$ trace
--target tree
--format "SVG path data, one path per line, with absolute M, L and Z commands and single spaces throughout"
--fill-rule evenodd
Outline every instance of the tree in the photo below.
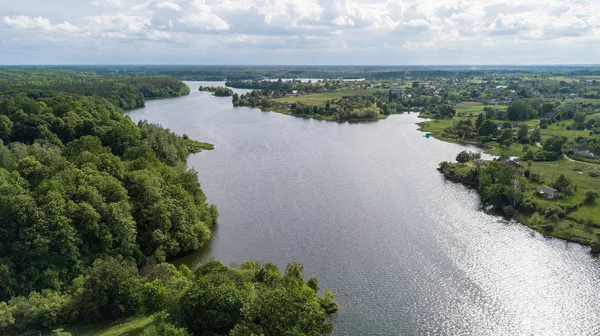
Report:
M 533 143 L 540 142 L 541 140 L 541 131 L 539 127 L 536 127 L 533 131 L 530 137 L 530 142 Z
M 563 174 L 560 174 L 558 178 L 552 183 L 552 187 L 565 193 L 569 193 L 569 190 L 572 185 L 572 181 Z
M 419 82 L 416 81 L 412 83 L 412 87 L 414 88 L 418 88 L 419 86 Z
M 528 138 L 528 125 L 523 123 L 519 125 L 519 128 L 517 132 L 517 137 L 521 143 L 526 143 L 529 141 Z
M 496 134 L 497 132 L 497 127 L 495 123 L 493 121 L 489 120 L 485 120 L 478 129 L 479 135 L 484 136 L 492 136 Z
M 437 114 L 442 118 L 449 118 L 453 117 L 456 113 L 455 109 L 451 106 L 447 104 L 443 104 L 445 105 L 437 105 L 435 109 Z
M 500 142 L 512 141 L 513 133 L 512 129 L 508 128 L 503 130 L 498 140 Z
M 530 103 L 525 100 L 518 100 L 510 104 L 507 110 L 507 115 L 510 120 L 515 121 L 521 121 L 528 120 L 537 115 L 537 111 L 534 110 Z
M 562 148 L 564 144 L 565 140 L 562 137 L 558 136 L 553 136 L 545 141 L 543 145 L 543 148 L 545 151 L 557 153 L 559 154 L 562 153 Z
M 254 319 L 264 332 L 265 335 L 296 335 L 319 336 L 330 333 L 331 329 L 331 323 L 326 321 L 325 312 L 321 306 L 313 290 L 307 287 L 295 287 L 290 289 L 277 289 L 263 293 L 258 298 L 256 309 L 256 315 Z M 285 307 L 285 309 L 277 308 L 279 307 Z
M 183 294 L 180 302 L 178 303 L 179 307 L 173 315 L 178 324 L 186 327 L 188 331 L 196 335 L 226 335 L 234 328 L 236 324 L 242 322 L 244 312 L 248 303 L 248 295 L 236 287 L 232 280 L 212 280 L 203 278 L 198 280 Z
M 585 123 L 586 118 L 586 114 L 582 112 L 577 112 L 576 114 L 575 112 L 574 120 L 576 124 L 581 124 Z
M 104 259 L 99 259 L 95 261 L 78 303 L 76 304 L 79 310 L 83 315 L 83 321 L 91 322 L 111 320 L 124 317 L 130 316 L 137 313 L 141 307 L 142 293 L 137 267 L 133 263 L 125 261 L 121 259 L 109 258 Z
M 485 120 L 485 117 L 482 112 L 478 116 L 475 125 L 475 127 L 478 131 Z
M 459 153 L 456 158 L 456 161 L 460 163 L 464 163 L 470 161 L 470 156 L 468 152 L 467 151 L 463 151 Z

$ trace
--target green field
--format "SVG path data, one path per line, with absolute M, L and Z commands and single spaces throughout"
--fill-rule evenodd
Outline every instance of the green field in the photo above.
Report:
M 75 336 L 114 336 L 127 335 L 129 336 L 142 335 L 144 331 L 152 326 L 154 322 L 154 316 L 150 316 L 148 317 L 139 317 L 122 320 L 106 324 L 102 324 L 86 325 L 68 328 L 65 330 Z
M 479 102 L 461 102 L 456 105 L 455 108 L 457 115 L 462 116 L 472 115 L 476 117 L 480 113 L 484 113 L 484 108 L 488 107 L 493 108 L 505 109 L 508 107 L 505 105 L 485 105 Z
M 364 95 L 369 95 L 375 92 L 380 91 L 388 91 L 386 90 L 380 90 L 375 89 L 371 90 L 347 90 L 335 91 L 319 93 L 311 94 L 303 96 L 279 98 L 273 99 L 273 101 L 283 103 L 287 102 L 291 103 L 295 102 L 298 103 L 302 103 L 308 105 L 325 106 L 327 100 L 334 100 L 341 99 L 345 96 Z

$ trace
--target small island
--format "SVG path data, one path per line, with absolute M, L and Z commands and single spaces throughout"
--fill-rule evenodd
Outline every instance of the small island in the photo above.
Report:
M 221 97 L 229 97 L 233 96 L 234 92 L 230 89 L 226 87 L 218 87 L 204 86 L 200 86 L 198 91 L 211 92 L 212 92 L 214 96 Z

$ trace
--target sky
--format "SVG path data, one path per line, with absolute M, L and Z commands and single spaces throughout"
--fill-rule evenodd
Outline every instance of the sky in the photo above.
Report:
M 332 65 L 446 65 L 511 64 L 600 64 L 600 0 L 239 0 L 0 0 L 0 64 L 215 64 Z

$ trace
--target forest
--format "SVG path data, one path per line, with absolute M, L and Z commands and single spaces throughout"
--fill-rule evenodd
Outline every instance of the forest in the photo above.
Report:
M 600 69 L 583 66 L 480 66 L 474 71 L 471 66 L 290 66 L 258 66 L 218 65 L 138 65 L 66 66 L 47 67 L 31 66 L 8 66 L 0 67 L 1 71 L 12 70 L 28 72 L 44 70 L 53 71 L 57 70 L 96 75 L 104 77 L 160 77 L 164 76 L 176 78 L 182 80 L 208 81 L 245 80 L 257 80 L 285 78 L 350 79 L 372 79 L 376 80 L 413 78 L 422 79 L 430 79 L 442 77 L 451 78 L 466 78 L 474 76 L 490 76 L 498 74 L 510 74 L 521 75 L 533 73 L 538 74 L 562 74 L 574 76 L 583 76 L 600 75 Z
M 143 106 L 145 99 L 170 97 L 189 94 L 189 88 L 178 80 L 166 78 L 106 78 L 97 74 L 49 69 L 30 72 L 0 70 L 0 302 L 0 332 L 6 334 L 37 330 L 48 330 L 73 324 L 109 321 L 118 317 L 167 311 L 171 318 L 163 327 L 174 332 L 156 331 L 156 335 L 166 334 L 183 335 L 190 333 L 208 335 L 247 334 L 248 329 L 258 334 L 281 335 L 282 330 L 291 334 L 325 334 L 331 329 L 324 316 L 335 309 L 330 294 L 318 299 L 315 279 L 305 285 L 300 265 L 292 264 L 283 276 L 270 265 L 247 264 L 238 271 L 213 262 L 190 271 L 184 267 L 177 270 L 164 262 L 167 257 L 198 248 L 209 240 L 211 227 L 215 224 L 218 214 L 215 206 L 207 204 L 195 171 L 188 169 L 185 162 L 189 154 L 213 147 L 147 122 L 133 123 L 123 110 Z M 276 314 L 283 314 L 281 320 L 271 321 Z M 298 308 L 284 311 L 283 306 Z

